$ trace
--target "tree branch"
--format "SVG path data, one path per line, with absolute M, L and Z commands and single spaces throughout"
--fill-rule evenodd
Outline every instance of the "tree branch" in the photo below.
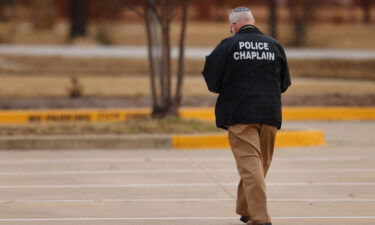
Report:
M 132 11 L 136 13 L 137 15 L 141 17 L 145 17 L 145 12 L 141 10 L 137 9 L 137 7 L 130 3 L 124 3 L 124 7 L 127 8 Z
M 168 1 L 169 4 L 167 6 L 168 8 L 167 9 L 169 13 L 168 20 L 169 22 L 176 16 L 178 12 L 178 8 L 176 4 L 176 2 L 177 2 L 179 1 L 175 1 L 171 0 L 173 1 Z
M 182 97 L 182 90 L 184 74 L 184 70 L 185 50 L 185 45 L 186 31 L 188 19 L 189 6 L 190 0 L 183 0 L 182 7 L 181 29 L 180 34 L 179 47 L 179 51 L 178 66 L 177 73 L 176 90 L 174 100 L 174 106 L 177 112 L 177 110 L 181 103 Z
M 160 20 L 161 22 L 161 14 L 157 8 L 157 0 L 154 1 L 153 3 L 149 0 L 147 0 L 147 3 L 146 3 L 148 7 L 148 8 L 152 10 L 156 16 L 159 22 Z

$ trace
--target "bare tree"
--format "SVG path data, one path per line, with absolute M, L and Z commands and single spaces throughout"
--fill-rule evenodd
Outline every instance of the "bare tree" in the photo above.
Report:
M 57 3 L 53 0 L 37 0 L 39 1 L 35 1 L 31 2 L 31 9 L 32 21 L 34 29 L 39 30 L 48 30 L 52 28 L 55 22 L 55 16 L 56 12 L 55 3 Z
M 111 36 L 110 35 L 112 32 L 112 24 L 118 19 L 121 14 L 124 5 L 123 0 L 112 0 L 108 1 L 98 0 L 93 2 L 91 11 L 90 15 L 94 18 L 94 23 L 96 30 L 96 37 L 97 41 L 101 44 L 108 45 L 112 44 Z
M 313 13 L 313 8 L 314 0 L 289 0 L 287 1 L 293 25 L 293 36 L 292 45 L 297 46 L 301 46 L 305 44 L 306 39 L 307 27 L 309 23 L 311 20 Z
M 9 15 L 6 14 L 6 9 L 9 8 L 14 8 L 11 6 L 14 6 L 15 2 L 15 0 L 1 0 L 0 3 L 0 22 L 5 21 L 3 22 L 7 22 L 10 18 L 9 19 Z
M 152 101 L 152 113 L 153 117 L 160 118 L 170 115 L 178 115 L 178 109 L 181 105 L 183 80 L 184 76 L 184 62 L 185 40 L 188 16 L 189 0 L 183 0 L 179 1 L 171 0 L 144 0 L 142 9 L 141 11 L 134 7 L 133 10 L 143 17 L 145 24 L 147 37 L 150 74 L 150 78 Z M 170 33 L 171 29 L 171 23 L 178 13 L 179 9 L 181 9 L 181 27 L 179 40 L 177 70 L 176 78 L 175 93 L 172 93 L 172 71 L 171 67 L 172 63 L 171 56 L 171 37 Z
M 87 23 L 88 11 L 88 7 L 89 1 L 87 0 L 70 0 L 70 38 L 73 39 L 77 37 L 84 37 L 86 34 Z
M 362 5 L 361 3 L 363 13 L 363 17 L 362 22 L 364 23 L 368 23 L 366 24 L 370 23 L 371 19 L 371 6 L 372 0 L 362 0 Z
M 275 38 L 277 38 L 277 0 L 268 0 L 269 2 L 269 23 L 270 35 Z
M 14 34 L 15 34 L 16 30 L 16 23 L 15 19 L 14 21 L 16 0 L 0 0 L 0 23 L 2 22 L 6 22 L 6 26 L 4 23 L 2 32 L 0 32 L 0 43 L 7 43 L 12 42 Z

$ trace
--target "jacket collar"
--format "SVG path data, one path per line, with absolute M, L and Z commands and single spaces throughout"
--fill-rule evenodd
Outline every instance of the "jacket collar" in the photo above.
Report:
M 259 33 L 263 34 L 262 33 L 256 26 L 252 25 L 244 25 L 243 28 L 242 26 L 238 32 L 239 33 Z

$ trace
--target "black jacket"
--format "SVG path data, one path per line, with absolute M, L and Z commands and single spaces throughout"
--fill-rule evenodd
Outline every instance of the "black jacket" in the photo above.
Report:
M 285 52 L 278 41 L 264 34 L 254 26 L 247 25 L 241 28 L 237 34 L 229 38 L 223 40 L 206 59 L 205 65 L 202 73 L 210 91 L 219 94 L 215 108 L 216 122 L 217 127 L 227 129 L 230 125 L 241 124 L 250 124 L 257 123 L 271 125 L 280 129 L 282 120 L 281 115 L 281 93 L 285 92 L 291 83 Z

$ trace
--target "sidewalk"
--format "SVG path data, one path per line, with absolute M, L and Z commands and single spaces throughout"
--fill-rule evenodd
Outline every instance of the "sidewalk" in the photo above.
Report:
M 87 47 L 67 45 L 35 45 L 31 46 L 25 45 L 0 45 L 0 54 L 15 55 L 40 56 L 52 56 L 75 57 L 88 57 L 93 58 L 98 57 L 121 58 L 147 58 L 147 49 L 142 46 L 97 46 Z M 303 58 L 312 59 L 344 59 L 367 60 L 375 59 L 375 50 L 335 49 L 329 49 L 291 48 L 287 48 L 286 52 L 288 59 L 299 59 Z M 203 60 L 206 55 L 210 54 L 213 48 L 186 47 L 186 59 L 194 59 Z M 177 59 L 178 53 L 177 48 L 172 48 L 172 57 Z

